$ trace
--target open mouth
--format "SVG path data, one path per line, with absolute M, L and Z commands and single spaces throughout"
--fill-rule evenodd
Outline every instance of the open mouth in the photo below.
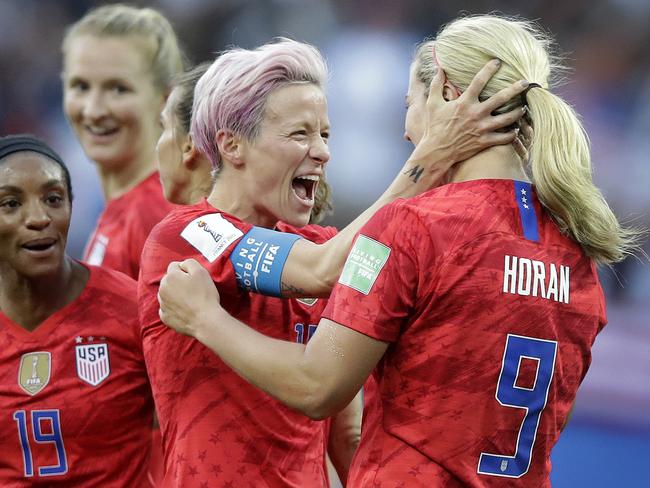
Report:
M 37 252 L 41 252 L 46 251 L 52 248 L 56 244 L 56 240 L 51 238 L 45 238 L 43 239 L 39 239 L 28 242 L 22 245 L 22 249 L 23 248 L 29 251 Z
M 86 130 L 93 136 L 102 137 L 110 136 L 118 132 L 119 128 L 118 127 L 112 128 L 107 128 L 92 126 L 86 126 Z
M 313 175 L 304 175 L 306 176 L 295 177 L 292 181 L 292 189 L 295 195 L 302 201 L 307 204 L 313 205 L 317 186 L 320 178 L 321 177 Z

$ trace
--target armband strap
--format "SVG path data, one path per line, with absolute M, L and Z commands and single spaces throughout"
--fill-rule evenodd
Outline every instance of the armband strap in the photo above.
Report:
M 260 294 L 281 297 L 281 280 L 282 272 L 290 251 L 296 240 L 301 239 L 298 235 L 276 231 L 260 227 L 254 227 L 244 235 L 230 255 L 230 259 L 235 271 L 237 283 L 240 288 Z

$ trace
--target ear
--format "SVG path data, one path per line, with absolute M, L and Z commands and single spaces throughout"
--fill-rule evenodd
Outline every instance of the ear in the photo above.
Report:
M 243 166 L 243 160 L 244 142 L 242 138 L 231 131 L 227 129 L 220 129 L 215 136 L 215 140 L 219 152 L 223 160 L 226 160 L 235 166 Z
M 200 153 L 194 144 L 190 134 L 187 134 L 182 144 L 181 151 L 181 161 L 184 166 L 189 170 L 194 170 L 198 166 Z
M 453 87 L 448 81 L 445 81 L 443 88 L 443 98 L 447 101 L 451 101 L 456 99 L 459 97 L 458 90 Z

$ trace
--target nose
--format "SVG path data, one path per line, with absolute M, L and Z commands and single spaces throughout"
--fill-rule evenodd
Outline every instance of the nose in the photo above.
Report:
M 83 103 L 82 112 L 85 117 L 92 120 L 100 119 L 107 114 L 108 110 L 102 93 L 97 90 L 92 90 L 87 95 Z
M 330 158 L 330 153 L 329 148 L 326 142 L 322 137 L 318 136 L 311 145 L 309 155 L 311 159 L 322 165 L 328 162 Z
M 25 213 L 25 217 L 24 219 L 26 227 L 33 230 L 41 230 L 47 227 L 52 220 L 48 212 L 43 203 L 38 199 L 25 204 L 24 208 Z

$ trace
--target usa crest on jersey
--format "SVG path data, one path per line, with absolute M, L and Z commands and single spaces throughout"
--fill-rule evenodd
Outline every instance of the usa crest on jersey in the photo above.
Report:
M 78 377 L 93 386 L 96 386 L 106 379 L 110 373 L 110 366 L 108 345 L 104 343 L 92 344 L 76 345 L 76 365 Z

